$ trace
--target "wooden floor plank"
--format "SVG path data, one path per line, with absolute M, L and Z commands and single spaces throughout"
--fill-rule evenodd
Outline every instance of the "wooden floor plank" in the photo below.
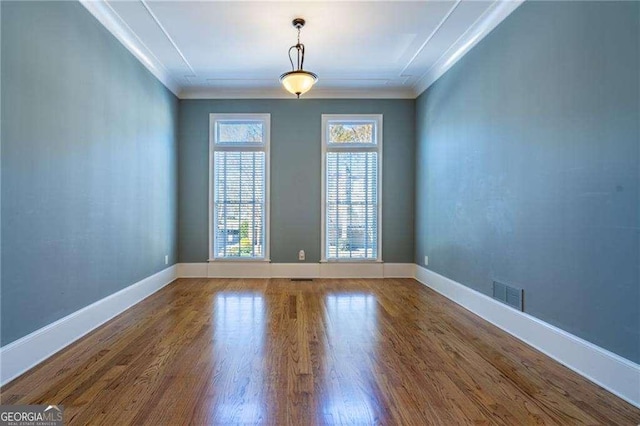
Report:
M 65 404 L 65 419 L 68 425 L 101 424 L 107 425 L 252 424 L 294 425 L 311 424 L 406 424 L 410 425 L 495 424 L 599 424 L 640 425 L 640 411 L 530 347 L 411 279 L 290 281 L 285 279 L 179 279 L 0 389 L 0 402 L 10 404 Z

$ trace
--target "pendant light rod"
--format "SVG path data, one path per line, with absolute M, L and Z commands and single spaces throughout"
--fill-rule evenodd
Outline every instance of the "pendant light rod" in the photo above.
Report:
M 297 44 L 290 47 L 289 52 L 289 57 L 292 68 L 292 71 L 303 70 L 304 56 L 305 52 L 305 48 L 304 44 L 300 43 L 300 36 L 301 30 L 304 26 L 306 22 L 303 18 L 297 18 L 292 21 L 293 27 L 297 29 Z M 297 70 L 293 63 L 291 55 L 291 50 L 296 48 L 297 54 L 297 62 L 296 60 Z

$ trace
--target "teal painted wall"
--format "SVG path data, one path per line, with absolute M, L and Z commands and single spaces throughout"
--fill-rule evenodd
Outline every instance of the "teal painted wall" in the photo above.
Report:
M 165 268 L 164 257 L 168 253 L 172 265 L 177 259 L 177 98 L 160 83 L 78 2 L 2 2 L 1 6 L 1 199 L 1 245 L 1 345 L 6 344 Z
M 266 100 L 181 100 L 179 128 L 179 262 L 205 262 L 208 258 L 208 134 L 210 113 L 271 113 L 271 261 L 277 263 L 298 262 L 297 254 L 300 249 L 306 250 L 306 262 L 319 262 L 321 249 L 321 114 L 383 114 L 383 136 L 382 231 L 383 259 L 387 262 L 413 262 L 413 218 L 415 122 L 415 100 L 320 100 L 312 99 Z
M 429 256 L 430 269 L 490 296 L 493 279 L 523 288 L 526 312 L 638 363 L 640 357 L 640 2 L 526 2 L 417 99 L 416 206 L 416 263 L 423 265 L 425 255 Z

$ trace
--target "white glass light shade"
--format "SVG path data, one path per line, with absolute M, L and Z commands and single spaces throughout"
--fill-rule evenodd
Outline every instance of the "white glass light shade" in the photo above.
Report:
M 313 73 L 301 70 L 284 73 L 279 79 L 287 91 L 298 96 L 309 91 L 316 82 L 318 77 Z

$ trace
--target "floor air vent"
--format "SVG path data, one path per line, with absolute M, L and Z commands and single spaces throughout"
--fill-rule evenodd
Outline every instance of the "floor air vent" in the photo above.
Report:
M 510 286 L 494 281 L 493 284 L 493 298 L 498 300 L 520 311 L 523 311 L 523 289 L 518 288 Z
M 313 279 L 309 278 L 292 278 L 289 280 L 294 281 L 313 281 Z

